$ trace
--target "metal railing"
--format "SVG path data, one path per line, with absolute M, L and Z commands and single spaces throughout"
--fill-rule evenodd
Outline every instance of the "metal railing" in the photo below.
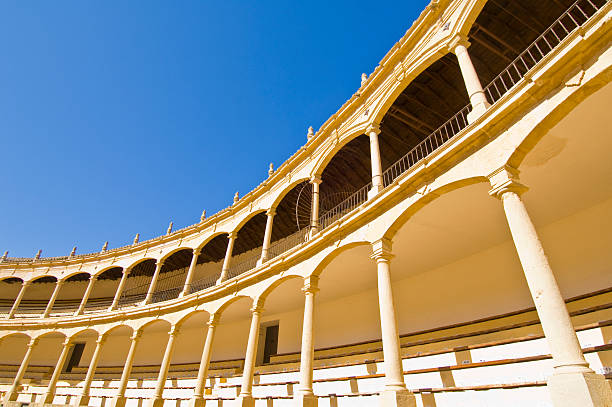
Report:
M 196 292 L 215 286 L 217 281 L 221 275 L 221 274 L 208 276 L 191 283 L 189 290 L 186 294 L 190 294 Z
M 246 272 L 254 268 L 261 256 L 262 247 L 254 249 L 254 253 L 253 253 L 246 258 L 242 259 L 240 263 L 232 264 L 231 263 L 227 274 L 226 279 L 230 279 Z
M 359 189 L 339 204 L 327 211 L 321 216 L 319 218 L 318 223 L 320 230 L 324 229 L 337 220 L 358 206 L 367 201 L 368 197 L 368 193 L 373 184 L 369 183 Z
M 605 0 L 600 7 L 594 2 L 590 0 L 579 0 L 574 3 L 556 20 L 521 53 L 495 78 L 485 87 L 485 93 L 490 103 L 494 103 L 498 100 L 523 78 L 531 69 L 557 46 L 572 32 L 581 26 L 601 8 L 605 4 Z
M 267 260 L 270 260 L 274 258 L 307 241 L 309 233 L 310 227 L 305 227 L 290 235 L 277 241 L 272 243 L 269 248 Z

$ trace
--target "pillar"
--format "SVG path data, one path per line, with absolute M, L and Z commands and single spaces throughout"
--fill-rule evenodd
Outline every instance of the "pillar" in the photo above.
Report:
M 24 281 L 21 288 L 7 317 L 9 319 L 13 318 L 19 307 L 21 300 L 22 300 L 26 290 L 27 286 L 29 286 L 30 282 L 28 281 Z
M 78 308 L 74 315 L 77 316 L 83 313 L 85 307 L 92 290 L 95 282 L 97 280 L 97 276 L 92 275 L 89 280 L 89 282 L 85 292 Z
M 294 398 L 298 407 L 316 407 L 318 404 L 317 399 L 313 392 L 313 372 L 314 350 L 314 339 L 313 341 L 314 330 L 313 326 L 314 320 L 315 294 L 319 291 L 318 286 L 318 276 L 311 276 L 305 280 L 305 285 L 302 289 L 305 295 L 305 300 L 303 325 L 301 351 L 300 374 L 300 381 Z
M 90 392 L 91 386 L 97 366 L 99 361 L 101 350 L 106 338 L 103 336 L 99 336 L 96 342 L 96 346 L 90 362 L 86 376 L 81 393 L 77 398 L 75 405 L 76 407 L 83 406 L 88 406 L 89 401 L 90 397 Z
M 20 390 L 21 382 L 29 364 L 32 354 L 33 349 L 38 342 L 38 338 L 34 338 L 28 343 L 26 352 L 23 358 L 15 378 L 11 386 L 5 395 L 4 399 L 4 403 L 12 401 L 16 401 Z
M 451 51 L 456 55 L 464 82 L 472 106 L 472 110 L 467 116 L 468 122 L 471 123 L 483 114 L 490 105 L 487 99 L 475 69 L 473 65 L 467 49 L 470 44 L 464 36 L 458 35 L 450 44 Z
M 370 141 L 371 171 L 372 171 L 372 187 L 368 194 L 368 198 L 371 198 L 379 193 L 383 189 L 382 170 L 378 137 L 380 133 L 380 127 L 376 124 L 371 124 L 366 131 L 369 137 Z
M 319 195 L 320 185 L 322 181 L 320 177 L 317 176 L 312 178 L 310 182 L 312 185 L 312 191 L 311 214 L 311 226 L 309 234 L 309 237 L 311 237 L 318 232 L 320 227 L 319 222 Z
M 58 280 L 55 287 L 51 297 L 44 312 L 43 313 L 42 317 L 45 318 L 49 316 L 51 312 L 62 285 L 63 285 L 63 280 Z
M 161 260 L 157 260 L 156 264 L 156 268 L 154 274 L 150 283 L 148 291 L 144 301 L 143 300 L 143 304 L 148 304 L 152 301 L 152 296 L 155 290 L 160 272 L 163 265 L 163 260 L 159 259 Z
M 212 346 L 218 319 L 216 315 L 212 315 L 208 323 L 208 329 L 202 354 L 201 361 L 198 372 L 196 384 L 193 395 L 189 403 L 188 407 L 201 407 L 205 405 L 204 395 L 205 387 L 212 351 Z
M 169 337 L 162 361 L 156 384 L 154 395 L 149 401 L 149 407 L 163 407 L 164 402 L 163 393 L 164 388 L 170 366 L 170 364 L 174 350 L 175 339 L 179 331 L 176 326 L 172 326 L 169 332 Z
M 62 346 L 62 350 L 48 385 L 42 397 L 41 402 L 43 404 L 52 404 L 54 399 L 57 382 L 61 373 L 66 360 L 71 343 L 70 339 L 67 337 Z
M 127 279 L 129 275 L 131 270 L 129 269 L 124 269 L 123 272 L 120 282 L 118 286 L 112 303 L 110 307 L 109 306 L 109 311 L 115 310 L 117 308 L 119 300 L 122 294 Z
M 242 379 L 241 390 L 237 400 L 238 400 L 237 406 L 242 407 L 254 407 L 255 401 L 252 395 L 252 386 L 256 354 L 259 334 L 259 323 L 261 314 L 263 310 L 260 306 L 256 305 L 251 309 L 252 314 L 252 318 L 249 335 L 246 353 L 245 357 L 245 361 Z
M 133 361 L 135 353 L 136 347 L 138 343 L 142 332 L 140 331 L 135 331 L 131 338 L 131 342 L 129 350 L 126 359 L 116 395 L 111 402 L 110 407 L 124 407 L 126 402 L 125 393 L 130 376 L 132 368 Z
M 261 256 L 258 262 L 258 265 L 264 263 L 268 258 L 268 254 L 271 241 L 272 230 L 273 226 L 273 221 L 275 213 L 275 208 L 270 208 L 267 212 L 267 218 L 265 230 Z
M 528 188 L 518 182 L 518 171 L 510 167 L 503 167 L 489 176 L 492 187 L 490 194 L 501 200 L 515 247 L 554 362 L 553 374 L 548 381 L 548 387 L 555 407 L 583 406 L 588 407 L 600 407 L 612 405 L 612 391 L 604 377 L 595 373 L 589 366 L 584 357 L 563 298 L 534 226 L 520 197 Z
M 372 259 L 376 261 L 377 271 L 378 294 L 383 350 L 385 378 L 385 387 L 380 396 L 380 406 L 385 407 L 397 407 L 416 406 L 416 400 L 414 394 L 407 389 L 404 381 L 399 337 L 395 313 L 390 274 L 390 261 L 393 256 L 391 252 L 392 241 L 383 238 L 372 244 L 373 250 Z
M 228 236 L 228 243 L 224 260 L 222 268 L 221 274 L 217 282 L 218 285 L 223 282 L 227 278 L 227 274 L 229 270 L 232 253 L 234 244 L 237 237 L 237 232 L 231 232 Z
M 187 275 L 185 280 L 184 287 L 180 294 L 179 293 L 179 298 L 184 296 L 190 294 L 191 287 L 191 283 L 193 279 L 198 258 L 200 254 L 201 250 L 200 248 L 193 249 L 193 254 Z

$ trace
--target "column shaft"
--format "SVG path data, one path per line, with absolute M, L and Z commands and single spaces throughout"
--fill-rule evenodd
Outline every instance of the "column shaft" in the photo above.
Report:
M 163 261 L 159 260 L 156 264 L 156 268 L 150 284 L 149 287 L 147 294 L 143 303 L 144 304 L 148 304 L 151 302 L 153 294 L 155 290 L 160 272 L 163 265 Z
M 467 48 L 470 44 L 464 39 L 457 39 L 453 50 L 457 58 L 461 72 L 472 107 L 472 111 L 468 115 L 468 122 L 472 122 L 483 113 L 490 105 L 485 95 L 484 91 L 470 57 Z
M 83 312 L 89 297 L 93 288 L 93 286 L 96 280 L 96 276 L 91 276 L 88 285 L 78 308 L 74 315 L 76 316 L 82 314 Z
M 318 232 L 320 227 L 319 222 L 319 205 L 320 187 L 321 179 L 317 177 L 311 180 L 312 188 L 311 216 L 311 224 L 310 237 Z
M 124 270 L 120 281 L 118 286 L 112 303 L 110 307 L 109 306 L 109 311 L 111 311 L 117 308 L 118 304 L 119 301 L 124 289 L 126 281 L 130 273 L 130 269 L 125 269 L 127 270 Z
M 20 303 L 23 298 L 25 294 L 26 289 L 29 284 L 29 282 L 23 282 L 22 286 L 18 295 L 14 302 L 14 303 L 9 313 L 7 318 L 9 319 L 13 318 L 19 307 Z
M 382 170 L 380 155 L 379 143 L 378 136 L 380 132 L 380 127 L 373 125 L 368 128 L 367 132 L 370 139 L 371 173 L 372 171 L 372 188 L 370 191 L 370 197 L 375 195 L 383 189 Z
M 169 369 L 171 360 L 174 350 L 175 338 L 178 333 L 178 329 L 173 326 L 170 331 L 168 340 L 158 375 L 154 396 L 150 400 L 149 407 L 159 407 L 163 406 L 163 392 Z
M 252 385 L 255 361 L 259 334 L 259 323 L 262 310 L 258 308 L 252 308 L 252 318 L 249 335 L 245 359 L 245 363 L 243 373 L 240 397 L 252 397 Z
M 52 404 L 54 399 L 57 382 L 61 373 L 66 360 L 71 342 L 69 339 L 66 339 L 63 344 L 62 350 L 59 357 L 45 393 L 43 394 L 42 403 L 47 404 Z
M 208 325 L 208 329 L 202 354 L 201 361 L 198 372 L 196 385 L 194 390 L 194 394 L 190 403 L 190 407 L 198 407 L 203 405 L 203 397 L 205 390 L 205 386 L 212 352 L 212 348 L 216 327 L 216 323 L 212 317 Z
M 10 388 L 5 395 L 4 402 L 12 401 L 16 401 L 19 394 L 19 390 L 21 382 L 29 364 L 32 354 L 34 346 L 38 343 L 38 339 L 33 339 L 28 343 L 26 352 L 23 358 L 15 378 Z
M 233 248 L 235 241 L 236 237 L 236 233 L 230 233 L 228 237 L 228 243 L 224 260 L 220 277 L 219 276 L 218 284 L 222 282 L 227 278 L 227 274 L 229 270 L 232 254 Z
M 136 348 L 141 334 L 141 332 L 137 331 L 132 335 L 131 340 L 130 348 L 129 348 L 121 378 L 118 387 L 117 393 L 112 402 L 111 407 L 123 407 L 125 404 L 125 393 L 129 379 L 131 374 L 132 366 Z
M 55 287 L 51 297 L 44 312 L 43 313 L 42 317 L 45 318 L 49 316 L 51 312 L 54 305 L 56 299 L 58 295 L 63 282 L 62 280 L 58 280 Z
M 302 337 L 301 350 L 300 373 L 300 382 L 298 390 L 302 395 L 313 396 L 313 372 L 314 350 L 314 341 L 313 339 L 314 333 L 315 294 L 318 290 L 312 281 L 307 283 L 303 290 L 305 295 L 305 300 Z
M 182 297 L 186 295 L 190 294 L 191 287 L 191 283 L 193 279 L 198 258 L 200 254 L 200 250 L 196 248 L 197 249 L 193 249 L 193 254 L 187 275 L 185 281 L 183 289 L 178 297 Z
M 94 376 L 99 360 L 102 346 L 105 341 L 105 337 L 99 337 L 96 342 L 96 346 L 90 362 L 86 376 L 81 393 L 80 397 L 77 398 L 76 406 L 87 406 L 89 401 L 89 397 L 91 386 Z
M 273 225 L 274 215 L 275 214 L 274 209 L 270 209 L 267 214 L 267 218 L 262 249 L 261 257 L 259 261 L 259 265 L 263 263 L 268 259 L 268 254 L 271 241 L 271 237 Z

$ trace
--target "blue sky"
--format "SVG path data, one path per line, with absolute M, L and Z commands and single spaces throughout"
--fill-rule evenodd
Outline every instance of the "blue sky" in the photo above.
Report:
M 359 88 L 361 72 L 369 73 L 418 16 L 428 2 L 414 1 L 381 3 L 346 1 L 327 2 L 233 1 L 89 1 L 29 2 L 4 0 L 0 4 L 0 132 L 1 149 L 0 252 L 9 251 L 9 256 L 30 257 L 40 248 L 45 256 L 67 255 L 76 244 L 78 253 L 98 251 L 106 240 L 111 248 L 131 243 L 136 232 L 145 240 L 164 233 L 171 219 L 177 229 L 197 222 L 203 208 L 211 215 L 230 204 L 235 190 L 244 195 L 267 177 L 268 162 L 277 167 L 305 143 L 308 125 L 316 129 Z

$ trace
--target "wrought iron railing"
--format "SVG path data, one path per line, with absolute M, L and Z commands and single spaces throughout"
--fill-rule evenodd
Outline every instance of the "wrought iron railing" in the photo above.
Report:
M 556 20 L 521 53 L 494 79 L 485 87 L 485 93 L 490 103 L 494 103 L 498 100 L 523 78 L 531 69 L 557 46 L 572 32 L 581 26 L 601 8 L 605 3 L 605 1 L 578 0 L 574 3 Z
M 191 283 L 189 290 L 187 293 L 188 294 L 196 292 L 215 286 L 218 279 L 219 279 L 220 275 L 220 274 L 207 276 L 201 279 L 199 279 Z
M 227 274 L 226 279 L 230 279 L 246 272 L 254 268 L 261 256 L 262 247 L 254 249 L 253 253 L 249 254 L 249 256 L 243 259 L 238 263 L 234 264 L 230 263 L 230 266 Z
M 268 253 L 267 260 L 270 260 L 274 258 L 307 241 L 309 233 L 310 227 L 305 227 L 290 235 L 277 241 L 272 243 L 269 248 Z
M 319 217 L 318 224 L 320 229 L 324 229 L 337 220 L 358 206 L 367 201 L 368 197 L 368 193 L 373 184 L 369 183 L 359 189 L 339 204 L 327 211 L 321 216 Z

